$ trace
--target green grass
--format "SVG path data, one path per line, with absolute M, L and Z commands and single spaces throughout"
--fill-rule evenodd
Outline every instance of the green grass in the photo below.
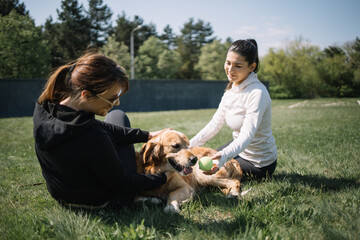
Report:
M 252 187 L 252 191 L 242 199 L 227 199 L 216 189 L 204 189 L 191 201 L 183 205 L 180 214 L 167 214 L 163 212 L 163 206 L 137 203 L 132 207 L 116 212 L 106 210 L 91 212 L 63 209 L 51 198 L 44 185 L 30 185 L 44 181 L 34 151 L 34 141 L 32 137 L 32 119 L 28 117 L 0 119 L 0 239 L 360 239 L 360 107 L 355 99 L 319 99 L 315 100 L 273 100 L 273 133 L 276 139 L 279 153 L 278 166 L 271 181 L 247 181 L 243 183 L 244 189 Z M 176 111 L 137 113 L 128 113 L 133 126 L 153 131 L 169 127 L 184 132 L 191 139 L 210 119 L 215 109 L 202 110 Z M 216 148 L 229 140 L 232 132 L 225 126 L 222 131 L 205 146 Z M 141 149 L 139 143 L 135 149 Z

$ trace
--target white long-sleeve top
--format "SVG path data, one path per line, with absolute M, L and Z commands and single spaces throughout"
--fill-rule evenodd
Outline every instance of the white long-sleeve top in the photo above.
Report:
M 218 167 L 220 167 L 227 161 L 238 155 L 244 159 L 249 161 L 256 167 L 264 167 L 269 165 L 277 159 L 277 149 L 274 137 L 273 138 L 271 127 L 271 98 L 266 88 L 257 78 L 257 73 L 251 73 L 246 80 L 239 85 L 233 87 L 225 92 L 222 98 L 218 108 L 211 120 L 197 135 L 190 140 L 190 147 L 201 146 L 217 134 L 225 123 L 233 130 L 233 137 L 234 141 L 221 151 L 221 157 L 219 161 Z

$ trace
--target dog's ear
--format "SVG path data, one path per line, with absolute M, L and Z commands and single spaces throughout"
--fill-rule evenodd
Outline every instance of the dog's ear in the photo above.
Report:
M 161 162 L 161 158 L 163 151 L 162 145 L 158 144 L 156 144 L 152 151 L 153 153 L 154 162 L 156 163 L 160 163 Z
M 145 166 L 148 161 L 149 163 L 149 157 L 151 156 L 149 156 L 152 151 L 153 147 L 154 147 L 152 143 L 151 145 L 151 142 L 148 142 L 144 144 L 141 150 L 141 154 L 143 161 L 143 163 Z
M 143 158 L 144 165 L 156 165 L 160 163 L 162 152 L 162 148 L 158 141 L 150 141 L 143 145 L 141 152 L 141 154 Z

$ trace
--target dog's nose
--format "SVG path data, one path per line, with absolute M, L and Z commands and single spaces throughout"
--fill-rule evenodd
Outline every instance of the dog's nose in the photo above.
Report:
M 195 156 L 191 156 L 193 157 L 190 157 L 190 162 L 195 165 L 198 160 L 199 159 Z

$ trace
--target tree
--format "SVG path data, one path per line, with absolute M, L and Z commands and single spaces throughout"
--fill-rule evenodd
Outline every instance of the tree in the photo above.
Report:
M 336 46 L 329 46 L 329 47 L 324 49 L 324 51 L 323 51 L 326 56 L 326 57 L 330 57 L 331 58 L 335 56 L 345 56 L 345 53 L 340 47 Z
M 136 56 L 140 45 L 141 46 L 150 36 L 156 36 L 156 29 L 155 25 L 151 24 L 148 25 L 144 24 L 144 23 L 143 19 L 138 16 L 135 16 L 133 21 L 129 20 L 126 16 L 125 12 L 123 12 L 122 15 L 119 15 L 116 21 L 116 25 L 112 30 L 111 34 L 115 34 L 117 43 L 118 42 L 124 42 L 130 49 L 130 41 L 131 31 L 138 26 L 141 25 L 142 27 L 134 33 L 134 50 Z
M 20 15 L 24 15 L 29 16 L 29 11 L 27 11 L 24 3 L 19 3 L 19 0 L 0 0 L 0 15 L 3 16 L 9 15 L 12 10 L 13 10 Z
M 360 69 L 360 40 L 357 36 L 356 39 L 354 41 L 350 41 L 346 43 L 345 43 L 343 47 L 345 52 L 349 59 L 349 63 L 350 63 L 352 68 L 355 69 Z
M 100 47 L 104 45 L 105 40 L 107 37 L 111 29 L 111 24 L 110 20 L 111 20 L 112 13 L 110 9 L 107 5 L 103 5 L 103 0 L 89 0 L 89 10 L 87 11 L 90 27 L 90 41 L 93 46 Z
M 164 32 L 159 38 L 167 44 L 169 49 L 172 49 L 174 46 L 175 41 L 176 37 L 171 28 L 170 25 L 166 25 L 163 31 L 165 31 Z
M 333 58 L 326 55 L 326 51 L 324 54 L 325 56 L 320 62 L 317 67 L 318 74 L 322 84 L 322 96 L 331 97 L 351 97 L 353 89 L 352 83 L 353 77 L 353 71 L 351 71 L 350 65 L 346 61 L 346 55 L 333 55 Z
M 292 98 L 294 97 L 290 90 L 287 87 L 287 66 L 288 58 L 284 50 L 282 49 L 277 50 L 270 48 L 268 53 L 261 61 L 261 67 L 259 73 L 259 77 L 264 81 L 268 81 L 270 88 L 270 93 L 272 98 Z
M 130 56 L 128 47 L 122 42 L 122 43 L 117 42 L 116 39 L 115 35 L 111 35 L 108 39 L 107 43 L 101 48 L 102 52 L 107 56 L 115 61 L 126 70 L 128 75 L 129 75 L 130 65 Z
M 159 70 L 159 74 L 160 78 L 167 79 L 176 79 L 182 63 L 180 54 L 176 51 L 168 49 L 165 49 L 159 56 L 159 58 L 157 63 L 157 67 Z
M 41 78 L 48 75 L 50 68 L 50 48 L 47 42 L 42 37 L 41 28 L 35 26 L 34 22 L 30 17 L 17 14 L 15 10 L 12 10 L 8 16 L 0 17 L 0 78 Z
M 62 0 L 61 5 L 61 10 L 57 9 L 59 23 L 52 23 L 52 17 L 48 18 L 45 23 L 45 38 L 51 43 L 53 57 L 51 66 L 56 67 L 76 58 L 86 50 L 90 44 L 90 32 L 89 21 L 83 14 L 83 6 L 78 4 L 78 0 Z
M 322 96 L 333 97 L 349 97 L 353 95 L 354 91 L 354 72 L 351 68 L 351 62 L 346 55 L 345 51 L 340 47 L 336 46 L 330 46 L 324 49 L 322 58 L 317 67 L 318 74 L 322 84 Z
M 284 48 L 278 50 L 270 49 L 269 54 L 262 59 L 259 75 L 261 79 L 270 83 L 270 91 L 272 97 L 291 98 L 311 98 L 319 96 L 319 91 L 321 84 L 316 69 L 321 53 L 318 47 L 312 45 L 308 42 L 304 41 L 301 37 L 293 41 L 288 42 Z
M 208 80 L 226 80 L 226 76 L 224 70 L 224 64 L 228 48 L 229 48 L 231 43 L 227 42 L 223 44 L 218 40 L 214 40 L 213 42 L 205 45 L 201 48 L 201 53 L 198 62 L 194 69 L 199 72 L 201 79 Z
M 154 36 L 150 36 L 139 49 L 139 53 L 135 60 L 136 67 L 135 69 L 136 77 L 146 79 L 156 79 L 161 78 L 161 74 L 158 65 L 159 57 L 167 48 L 166 44 L 156 37 Z
M 197 71 L 195 71 L 194 67 L 198 61 L 199 56 L 201 47 L 208 43 L 212 42 L 214 38 L 209 38 L 213 33 L 210 23 L 206 23 L 200 19 L 195 23 L 193 18 L 190 18 L 188 22 L 186 22 L 181 30 L 182 35 L 177 37 L 176 42 L 177 50 L 180 54 L 182 58 L 183 64 L 179 73 L 179 77 L 183 79 L 196 79 L 200 77 Z
M 330 46 L 324 49 L 322 58 L 320 63 L 318 67 L 319 76 L 322 82 L 323 86 L 322 88 L 324 92 L 323 95 L 325 96 L 340 97 L 351 97 L 360 96 L 360 40 L 358 37 L 353 41 L 346 42 L 343 46 Z
M 350 59 L 349 60 L 350 65 L 354 73 L 353 90 L 354 90 L 353 93 L 354 96 L 360 96 L 360 40 L 357 36 L 355 40 L 350 42 L 349 44 L 349 48 L 346 48 L 344 47 Z
M 135 70 L 137 78 L 150 79 L 175 79 L 180 68 L 182 63 L 180 54 L 173 50 L 168 49 L 167 44 L 163 42 L 158 38 L 154 36 L 150 36 L 139 49 L 139 53 L 135 60 L 136 66 Z

